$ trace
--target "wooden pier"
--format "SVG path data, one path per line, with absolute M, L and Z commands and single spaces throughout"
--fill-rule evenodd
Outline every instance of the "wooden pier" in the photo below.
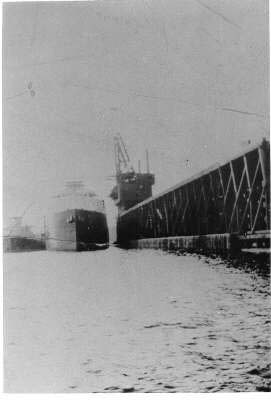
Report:
M 261 143 L 221 165 L 214 166 L 158 195 L 145 200 L 129 209 L 119 214 L 117 228 L 117 239 L 119 244 L 126 247 L 135 247 L 174 248 L 194 250 L 210 250 L 219 252 L 236 251 L 254 251 L 259 248 L 263 252 L 268 252 L 270 247 L 270 143 L 264 139 Z

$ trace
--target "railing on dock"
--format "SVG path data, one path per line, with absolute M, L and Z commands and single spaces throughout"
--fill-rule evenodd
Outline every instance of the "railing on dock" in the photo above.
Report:
M 255 146 L 237 157 L 223 164 L 209 169 L 181 183 L 158 195 L 138 204 L 119 216 L 117 230 L 119 243 L 123 244 L 142 239 L 212 235 L 232 234 L 246 241 L 251 237 L 252 241 L 260 232 L 264 233 L 263 237 L 269 240 L 270 222 L 270 143 L 264 139 L 260 145 Z

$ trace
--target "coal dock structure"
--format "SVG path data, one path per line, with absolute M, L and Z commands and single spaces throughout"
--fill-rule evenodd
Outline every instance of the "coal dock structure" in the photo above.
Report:
M 155 196 L 152 196 L 152 186 L 154 182 L 154 175 L 149 172 L 148 157 L 147 159 L 147 173 L 135 172 L 131 166 L 128 154 L 121 137 L 115 137 L 116 185 L 111 194 L 118 208 L 117 231 L 117 245 L 126 248 L 148 248 L 221 254 L 267 255 L 269 260 L 270 246 L 270 142 L 264 138 L 260 144 L 249 148 L 244 152 L 222 164 L 212 167 L 182 182 Z

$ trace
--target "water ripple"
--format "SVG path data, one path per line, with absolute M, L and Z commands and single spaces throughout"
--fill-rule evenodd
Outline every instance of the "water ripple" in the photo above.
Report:
M 243 265 L 200 256 L 167 254 L 153 250 L 131 251 L 111 248 L 103 252 L 71 253 L 57 253 L 43 252 L 20 254 L 6 254 L 4 261 L 5 296 L 4 300 L 5 324 L 5 391 L 16 392 L 117 392 L 122 393 L 137 392 L 215 392 L 270 391 L 271 380 L 270 365 L 270 299 L 269 274 L 247 264 Z

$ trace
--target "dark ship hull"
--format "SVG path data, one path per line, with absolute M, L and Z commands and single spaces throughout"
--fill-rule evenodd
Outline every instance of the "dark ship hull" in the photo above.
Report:
M 14 236 L 16 237 L 4 237 L 3 246 L 4 253 L 5 252 L 16 252 L 25 251 L 44 250 L 45 248 L 45 241 L 43 240 L 36 239 L 32 238 L 18 237 Z
M 54 213 L 50 231 L 49 232 L 49 236 L 46 241 L 46 248 L 49 250 L 72 251 L 79 251 L 103 249 L 108 247 L 109 243 L 109 236 L 106 218 L 104 213 L 92 210 L 74 209 L 62 211 Z
M 45 239 L 44 234 L 40 235 L 34 234 L 30 226 L 22 223 L 23 217 L 12 217 L 10 225 L 6 228 L 4 228 L 3 245 L 3 251 L 6 252 L 35 251 L 33 250 L 45 250 Z

